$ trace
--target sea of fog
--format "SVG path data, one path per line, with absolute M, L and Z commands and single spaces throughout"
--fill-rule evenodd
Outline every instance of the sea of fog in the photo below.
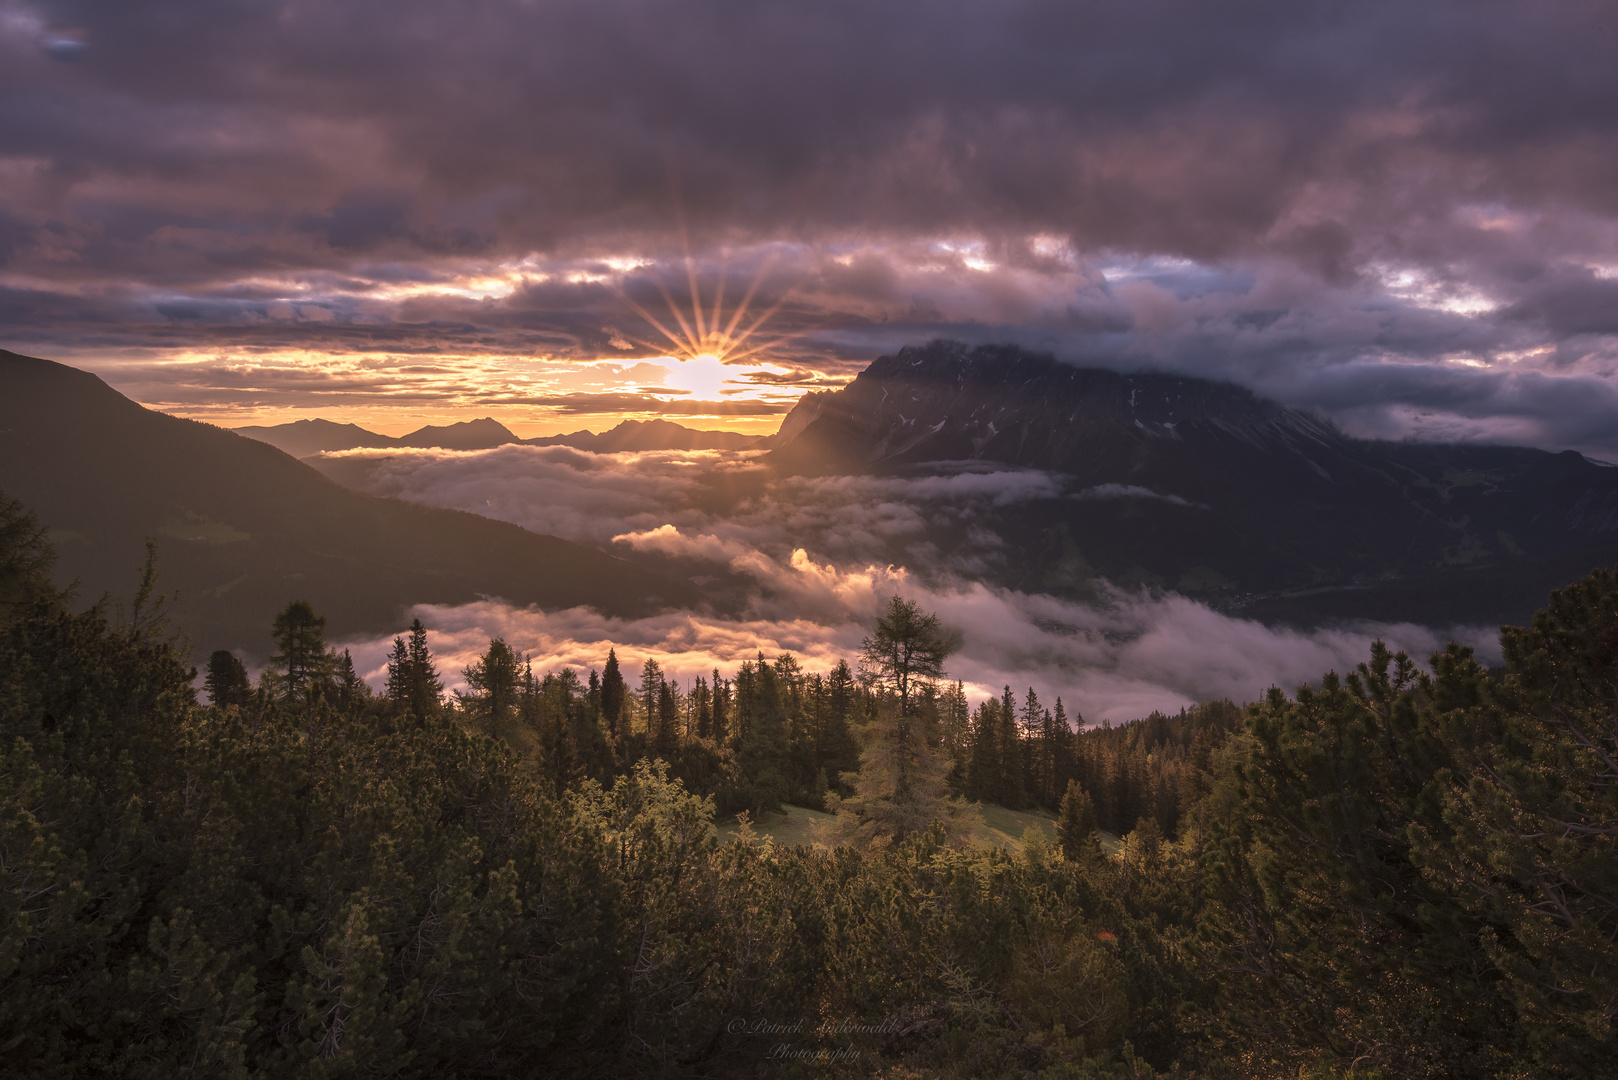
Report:
M 828 671 L 841 657 L 851 660 L 888 597 L 899 592 L 937 613 L 962 639 L 948 667 L 974 698 L 1033 687 L 1047 703 L 1059 697 L 1088 723 L 1127 720 L 1209 699 L 1254 700 L 1273 684 L 1290 691 L 1330 670 L 1347 671 L 1365 659 L 1376 638 L 1423 660 L 1453 638 L 1475 647 L 1486 661 L 1498 658 L 1497 628 L 1360 623 L 1306 632 L 1231 617 L 1177 594 L 1102 588 L 1090 604 L 983 584 L 984 573 L 1000 556 L 1001 541 L 986 525 L 999 506 L 1060 493 L 1060 479 L 1041 472 L 975 464 L 944 475 L 910 478 L 829 477 L 772 479 L 750 454 L 714 451 L 595 454 L 564 447 L 509 446 L 485 451 L 351 451 L 331 455 L 375 493 L 472 512 L 642 559 L 716 589 L 728 599 L 710 610 L 669 612 L 640 619 L 608 618 L 589 608 L 546 611 L 508 606 L 495 598 L 458 607 L 417 607 L 448 686 L 496 635 L 530 657 L 536 671 L 601 668 L 610 646 L 630 674 L 650 655 L 682 683 L 717 668 L 728 677 L 743 659 L 791 651 L 809 671 Z M 372 684 L 380 686 L 392 637 L 343 641 Z M 957 538 L 946 556 L 934 542 L 940 522 Z

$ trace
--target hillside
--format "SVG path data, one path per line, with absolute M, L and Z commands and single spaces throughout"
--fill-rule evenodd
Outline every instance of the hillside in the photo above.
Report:
M 799 429 L 765 459 L 787 474 L 935 475 L 996 465 L 1045 470 L 1062 478 L 1061 497 L 1003 507 L 991 525 L 1005 542 L 1004 583 L 1025 589 L 1084 595 L 1097 575 L 1125 585 L 1161 586 L 1269 620 L 1304 622 L 1357 617 L 1476 622 L 1521 621 L 1550 589 L 1618 559 L 1618 471 L 1579 456 L 1518 447 L 1374 442 L 1345 437 L 1328 423 L 1235 386 L 1180 376 L 1083 369 L 1011 347 L 976 348 L 940 342 L 877 360 L 848 387 L 804 403 L 805 416 L 789 416 L 782 429 Z M 946 552 L 955 538 L 945 522 L 936 540 Z
M 391 437 L 371 432 L 354 424 L 341 424 L 323 419 L 315 418 L 271 426 L 248 426 L 232 429 L 237 434 L 270 444 L 295 457 L 304 457 L 323 452 L 360 448 L 376 448 L 398 446 L 399 441 Z
M 93 375 L 59 364 L 0 351 L 0 490 L 22 500 L 50 529 L 59 550 L 58 577 L 79 580 L 81 598 L 131 594 L 137 580 L 146 536 L 156 538 L 163 588 L 180 592 L 175 618 L 200 650 L 237 646 L 262 656 L 272 615 L 292 599 L 305 598 L 329 618 L 332 635 L 397 630 L 407 604 L 471 602 L 484 595 L 551 608 L 588 604 L 608 612 L 630 614 L 701 601 L 698 592 L 600 552 L 467 513 L 432 508 L 350 491 L 270 445 L 217 428 L 152 412 L 124 398 Z

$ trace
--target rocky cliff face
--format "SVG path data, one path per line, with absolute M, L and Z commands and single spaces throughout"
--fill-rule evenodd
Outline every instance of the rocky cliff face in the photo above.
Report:
M 1515 607 L 1461 601 L 1479 591 L 1520 592 L 1529 613 L 1544 591 L 1618 557 L 1618 472 L 1579 457 L 1525 448 L 1372 442 L 1347 438 L 1324 420 L 1259 397 L 1241 387 L 1180 376 L 1082 369 L 1013 347 L 976 347 L 940 342 L 877 360 L 847 388 L 822 398 L 765 460 L 788 474 L 907 474 L 993 467 L 1038 468 L 1061 478 L 1061 497 L 1005 507 L 992 522 L 1007 551 L 1003 581 L 1021 587 L 1061 592 L 1095 578 L 1173 588 L 1219 604 L 1311 619 L 1323 611 L 1371 617 L 1420 617 L 1491 620 L 1516 615 Z M 1376 597 L 1441 578 L 1441 600 L 1380 602 Z

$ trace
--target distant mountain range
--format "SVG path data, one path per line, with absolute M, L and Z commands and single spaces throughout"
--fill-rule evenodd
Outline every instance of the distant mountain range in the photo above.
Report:
M 427 426 L 399 438 L 378 434 L 351 424 L 340 424 L 321 419 L 301 420 L 276 426 L 249 426 L 233 429 L 236 433 L 270 444 L 300 459 L 320 453 L 360 448 L 440 448 L 456 450 L 483 450 L 509 444 L 545 446 L 562 445 L 599 453 L 669 450 L 744 449 L 765 445 L 767 438 L 722 431 L 695 430 L 663 419 L 644 421 L 626 420 L 600 435 L 587 430 L 523 440 L 491 417 L 443 426 Z
M 333 635 L 398 630 L 408 603 L 467 603 L 485 596 L 553 608 L 588 604 L 609 613 L 632 615 L 701 602 L 700 592 L 602 552 L 468 513 L 428 507 L 350 491 L 273 446 L 208 425 L 152 412 L 127 399 L 90 373 L 0 350 L 0 490 L 26 503 L 50 529 L 59 553 L 59 578 L 79 581 L 81 599 L 131 595 L 138 580 L 146 537 L 156 538 L 162 588 L 179 590 L 176 619 L 200 651 L 231 646 L 264 655 L 272 616 L 292 599 L 305 598 L 329 618 Z M 303 448 L 353 437 L 351 426 L 305 421 Z M 476 421 L 420 437 L 473 442 L 484 429 Z
M 63 577 L 79 579 L 85 597 L 132 592 L 147 536 L 157 537 L 163 581 L 182 592 L 177 615 L 199 648 L 241 647 L 262 655 L 272 613 L 299 596 L 330 616 L 333 634 L 394 630 L 407 603 L 459 603 L 485 596 L 549 607 L 588 604 L 617 615 L 704 602 L 695 587 L 601 552 L 481 517 L 371 496 L 342 486 L 293 457 L 358 447 L 478 449 L 523 442 L 601 452 L 716 448 L 757 450 L 777 474 L 924 477 L 1010 468 L 1043 470 L 1056 480 L 1059 494 L 981 510 L 974 520 L 938 514 L 928 538 L 946 558 L 983 526 L 999 537 L 1001 562 L 984 573 L 993 584 L 1081 599 L 1097 595 L 1097 581 L 1176 590 L 1225 611 L 1298 625 L 1361 618 L 1442 624 L 1523 622 L 1553 589 L 1618 560 L 1618 470 L 1580 456 L 1518 447 L 1380 442 L 1348 438 L 1326 421 L 1226 384 L 1179 376 L 1082 369 L 1020 349 L 939 342 L 876 360 L 845 389 L 805 396 L 772 438 L 699 431 L 659 420 L 524 441 L 490 418 L 389 437 L 320 419 L 233 433 L 142 409 L 87 372 L 0 351 L 0 489 L 32 507 L 56 537 Z M 361 486 L 334 458 L 321 469 Z
M 1339 618 L 1410 619 L 1426 623 L 1523 621 L 1542 603 L 1545 592 L 1618 560 L 1618 470 L 1579 456 L 1518 447 L 1369 441 L 1349 438 L 1320 418 L 1279 405 L 1234 385 L 1178 376 L 1083 369 L 1019 349 L 938 342 L 877 360 L 844 389 L 804 399 L 782 426 L 796 431 L 763 459 L 785 474 L 927 475 L 1003 465 L 1047 471 L 1062 478 L 1062 496 L 1005 507 L 993 523 L 1006 548 L 1005 585 L 1082 597 L 1099 575 L 1120 584 L 1168 587 L 1224 608 L 1269 620 L 1310 623 Z M 947 553 L 959 527 L 940 522 L 935 540 Z

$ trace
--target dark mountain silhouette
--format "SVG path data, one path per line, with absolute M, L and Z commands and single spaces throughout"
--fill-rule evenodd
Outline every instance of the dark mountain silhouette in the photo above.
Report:
M 491 417 L 443 426 L 426 426 L 400 438 L 377 434 L 351 424 L 339 424 L 321 419 L 303 420 L 281 425 L 235 428 L 237 433 L 275 446 L 296 457 L 307 457 L 318 453 L 359 448 L 430 447 L 465 450 L 486 449 L 513 443 L 542 446 L 561 445 L 601 453 L 636 451 L 719 449 L 745 449 L 764 444 L 764 438 L 731 432 L 696 430 L 662 419 L 643 421 L 627 420 L 599 435 L 587 430 L 522 440 Z
M 426 426 L 400 438 L 396 444 L 403 447 L 424 448 L 434 447 L 456 450 L 481 450 L 521 441 L 503 425 L 491 418 L 486 418 L 440 426 Z
M 274 446 L 295 457 L 304 457 L 323 452 L 360 448 L 392 447 L 400 445 L 399 439 L 374 433 L 353 424 L 341 424 L 318 418 L 271 426 L 249 426 L 232 429 L 236 433 Z
M 759 445 L 763 438 L 731 432 L 698 430 L 665 420 L 656 419 L 648 421 L 625 420 L 605 433 L 595 434 L 587 430 L 525 440 L 528 445 L 563 445 L 599 453 L 666 450 L 745 449 Z
M 1003 580 L 1020 588 L 1084 595 L 1094 578 L 1164 587 L 1267 619 L 1303 622 L 1355 617 L 1485 622 L 1527 619 L 1548 591 L 1618 559 L 1618 471 L 1580 456 L 1518 447 L 1378 442 L 1348 438 L 1324 421 L 1230 385 L 1180 376 L 1083 369 L 1019 349 L 938 342 L 877 360 L 848 387 L 801 404 L 807 415 L 783 423 L 800 430 L 765 457 L 778 471 L 799 474 L 933 474 L 999 463 L 1060 474 L 1063 497 L 1004 508 L 993 525 L 1007 546 Z M 940 524 L 939 544 L 948 550 L 951 525 Z
M 270 445 L 198 422 L 161 415 L 127 400 L 94 376 L 56 363 L 0 351 L 0 489 L 21 500 L 51 529 L 59 551 L 58 577 L 79 580 L 82 599 L 133 593 L 148 537 L 156 538 L 162 586 L 181 594 L 174 614 L 199 650 L 236 646 L 263 655 L 273 614 L 294 598 L 304 598 L 329 618 L 333 635 L 397 630 L 408 603 L 464 603 L 486 596 L 549 608 L 585 605 L 627 615 L 701 601 L 695 590 L 594 550 L 467 513 L 426 507 L 348 490 Z

